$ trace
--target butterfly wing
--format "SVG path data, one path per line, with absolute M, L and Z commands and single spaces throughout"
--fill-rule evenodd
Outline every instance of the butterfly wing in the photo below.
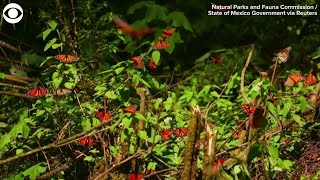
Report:
M 141 180 L 143 178 L 143 174 L 139 174 L 132 173 L 128 174 L 128 179 L 131 180 Z
M 82 145 L 86 145 L 88 141 L 88 140 L 85 136 L 83 139 L 82 137 L 79 141 L 80 144 Z
M 287 86 L 291 86 L 289 87 L 294 86 L 297 84 L 298 84 L 299 81 L 303 80 L 303 76 L 300 74 L 290 74 L 287 79 L 284 85 Z
M 55 91 L 54 92 L 55 95 L 60 96 L 68 94 L 71 94 L 72 92 L 73 91 L 69 89 L 65 89 L 61 88 L 63 89 L 58 89 Z
M 116 26 L 119 29 L 124 33 L 132 37 L 133 38 L 141 38 L 148 35 L 152 34 L 154 31 L 154 30 L 149 28 L 140 30 L 136 30 L 133 26 L 129 25 L 129 24 L 118 17 L 114 17 L 113 20 L 113 22 Z
M 167 38 L 171 37 L 173 33 L 175 30 L 175 28 L 170 28 L 172 29 L 168 29 L 163 32 L 162 35 L 163 38 Z
M 77 61 L 77 57 L 70 55 L 58 54 L 60 55 L 56 55 L 55 58 L 61 62 L 64 63 L 68 63 L 72 62 Z
M 98 112 L 94 115 L 102 122 L 104 122 L 110 119 L 111 118 L 111 114 L 108 112 L 105 113 L 101 111 Z
M 256 108 L 248 105 L 241 105 L 241 107 L 243 110 L 244 111 L 248 114 L 246 115 L 251 115 L 255 112 Z
M 156 70 L 156 66 L 157 67 L 154 61 L 155 60 L 151 60 L 149 64 L 150 71 L 151 70 L 153 71 Z
M 211 58 L 215 64 L 220 64 L 224 65 L 224 62 L 219 58 L 221 57 L 216 57 L 218 56 L 214 57 L 211 57 Z
M 307 85 L 313 85 L 317 83 L 318 81 L 316 77 L 311 73 L 310 74 L 309 73 L 305 79 L 304 84 Z
M 165 129 L 165 130 L 160 131 L 160 133 L 159 133 L 163 140 L 163 141 L 167 141 L 170 140 L 171 136 L 171 135 L 173 132 L 173 131 L 169 129 Z
M 164 49 L 169 46 L 170 46 L 170 43 L 164 40 L 160 40 L 158 41 L 154 44 L 153 49 Z
M 286 47 L 288 48 L 283 49 L 278 52 L 276 56 L 277 56 L 278 59 L 282 62 L 286 62 L 288 60 L 290 52 L 292 49 L 291 47 Z
M 132 113 L 130 114 L 134 115 L 138 107 L 138 105 L 133 105 L 131 106 L 130 106 L 126 108 L 125 108 L 124 112 L 128 113 Z
M 27 92 L 27 94 L 30 98 L 31 97 L 35 98 L 44 96 L 48 91 L 46 88 L 42 87 L 35 87 L 35 88 Z
M 182 137 L 187 136 L 189 130 L 187 129 L 189 128 L 178 128 L 180 129 L 176 129 L 174 132 L 174 134 L 178 137 Z

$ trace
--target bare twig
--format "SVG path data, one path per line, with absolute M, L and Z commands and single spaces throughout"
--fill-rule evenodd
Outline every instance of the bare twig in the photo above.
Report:
M 240 90 L 243 97 L 247 104 L 251 103 L 250 102 L 245 92 L 244 84 L 245 80 L 245 73 L 248 66 L 251 60 L 254 49 L 254 44 L 252 44 L 251 49 L 248 56 L 247 60 L 244 67 L 243 67 L 241 75 L 241 83 Z
M 47 172 L 47 173 L 37 177 L 36 180 L 39 180 L 50 179 L 50 177 L 51 177 L 56 174 L 57 174 L 62 171 L 64 171 L 68 169 L 69 169 L 70 166 L 66 163 L 67 164 L 64 164 L 57 168 L 51 171 Z
M 0 94 L 3 94 L 13 96 L 25 98 L 29 98 L 30 97 L 24 94 L 18 93 L 17 93 L 6 91 L 0 91 Z
M 29 91 L 30 89 L 24 86 L 20 86 L 11 84 L 4 83 L 0 83 L 0 86 L 4 86 L 13 88 L 20 89 L 24 90 Z
M 0 40 L 0 46 L 5 47 L 10 50 L 17 53 L 21 53 L 23 52 L 19 49 L 11 45 L 10 44 Z

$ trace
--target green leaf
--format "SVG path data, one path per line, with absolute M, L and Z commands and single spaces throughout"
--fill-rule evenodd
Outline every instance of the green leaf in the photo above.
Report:
M 114 156 L 117 155 L 118 151 L 115 146 L 110 146 L 109 148 L 111 152 Z
M 53 43 L 54 45 L 57 40 L 57 38 L 54 38 L 50 40 L 45 46 L 44 51 L 47 51 L 51 46 L 52 48 Z
M 301 96 L 299 99 L 300 103 L 299 102 L 299 107 L 302 113 L 306 110 L 308 103 L 305 97 Z
M 138 132 L 138 136 L 142 139 L 146 139 L 147 137 L 147 132 L 143 130 L 139 130 Z
M 22 153 L 23 153 L 23 149 L 16 149 L 16 155 L 18 155 Z
M 106 97 L 114 100 L 115 99 L 117 99 L 117 96 L 113 90 L 109 91 L 108 90 L 105 94 Z
M 43 32 L 42 33 L 42 37 L 44 41 L 47 37 L 52 31 L 52 29 L 48 29 L 46 30 Z
M 52 46 L 52 49 L 56 49 L 60 47 L 62 47 L 63 44 L 61 43 L 57 44 L 53 44 Z
M 36 117 L 38 117 L 42 115 L 44 112 L 45 114 L 45 110 L 37 109 L 36 113 Z
M 5 73 L 1 73 L 0 71 L 0 79 L 4 79 L 5 77 Z
M 73 89 L 75 87 L 75 83 L 67 82 L 63 85 L 68 89 Z
M 86 156 L 84 159 L 84 161 L 92 162 L 94 159 L 92 156 Z
M 129 128 L 131 124 L 132 120 L 133 119 L 127 119 L 129 118 L 125 117 L 123 118 L 122 118 L 121 122 L 123 123 L 124 127 Z
M 57 22 L 56 22 L 52 20 L 48 22 L 48 25 L 52 28 L 50 29 L 55 30 L 57 26 Z
M 146 122 L 146 118 L 145 118 L 143 114 L 142 116 L 142 114 L 137 112 L 136 114 L 135 112 L 135 117 L 140 120 L 145 120 Z
M 295 114 L 292 115 L 293 120 L 299 124 L 301 126 L 302 126 L 306 123 L 302 121 L 301 120 L 300 116 L 299 116 Z
M 278 159 L 279 154 L 278 149 L 274 146 L 270 145 L 268 149 L 268 151 L 272 159 L 275 161 Z
M 153 51 L 152 54 L 152 58 L 154 61 L 156 65 L 158 65 L 160 58 L 160 52 L 158 51 Z
M 124 67 L 120 67 L 120 68 L 115 69 L 115 72 L 117 75 L 121 73 L 124 69 Z
M 159 82 L 154 78 L 152 78 L 152 81 L 156 89 L 159 89 L 160 87 Z
M 173 26 L 178 27 L 182 26 L 183 27 L 187 30 L 191 31 L 191 32 L 193 31 L 191 25 L 189 21 L 186 17 L 183 12 L 177 11 L 175 11 L 171 13 L 168 16 L 168 18 L 172 20 L 172 22 Z
M 134 73 L 132 80 L 135 86 L 137 86 L 139 84 L 140 80 L 140 76 L 135 74 Z
M 11 136 L 9 134 L 5 134 L 1 137 L 0 142 L 0 149 L 4 149 L 2 148 L 7 144 L 11 142 Z
M 141 78 L 140 81 L 142 83 L 149 88 L 151 88 L 151 87 L 145 80 Z
M 44 163 L 41 163 L 37 164 L 31 167 L 25 171 L 24 170 L 23 174 L 26 178 L 28 175 L 31 180 L 35 180 L 36 178 L 37 177 L 42 173 L 46 171 L 47 167 L 45 166 L 40 166 Z

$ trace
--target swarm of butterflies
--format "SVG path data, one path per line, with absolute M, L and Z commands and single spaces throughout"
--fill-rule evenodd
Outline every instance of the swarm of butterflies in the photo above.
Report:
M 145 36 L 152 34 L 154 31 L 154 29 L 150 28 L 139 30 L 136 29 L 118 17 L 114 17 L 113 22 L 117 28 L 127 35 L 135 39 L 139 39 Z M 163 141 L 167 141 L 171 139 L 173 135 L 177 137 L 182 137 L 187 136 L 188 132 L 188 128 L 182 127 L 183 128 L 171 129 L 164 129 L 159 133 Z M 172 28 L 163 31 L 162 36 L 160 40 L 156 41 L 152 48 L 155 50 L 159 50 L 164 49 L 170 46 L 168 40 L 173 34 L 176 28 Z M 39 98 L 49 93 L 48 89 L 42 86 L 38 86 L 28 91 L 26 95 L 31 98 Z M 59 63 L 70 63 L 78 61 L 77 55 L 73 55 L 60 54 L 53 57 L 61 62 Z M 99 119 L 101 122 L 105 122 L 111 119 L 112 117 L 111 113 L 105 110 L 104 111 L 95 112 L 95 117 Z M 144 57 L 136 56 L 131 58 L 136 68 L 144 68 L 145 66 L 143 59 Z M 94 137 L 84 137 L 79 140 L 79 144 L 90 147 L 94 144 Z M 143 176 L 152 173 L 156 172 L 152 170 L 146 170 L 145 174 L 136 174 L 132 173 L 127 176 L 131 180 L 139 180 L 143 178 Z M 51 92 L 53 95 L 60 96 L 69 94 L 73 93 L 73 90 L 67 89 L 58 89 Z M 137 112 L 138 105 L 133 105 L 124 109 L 124 112 L 133 115 Z M 151 59 L 149 62 L 149 69 L 153 71 L 156 70 L 157 66 L 154 60 Z M 218 57 L 212 58 L 212 60 L 218 64 L 224 64 Z M 220 164 L 224 163 L 221 161 L 216 161 Z

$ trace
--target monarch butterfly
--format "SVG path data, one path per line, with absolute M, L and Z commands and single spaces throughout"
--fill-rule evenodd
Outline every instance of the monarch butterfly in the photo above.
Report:
M 287 47 L 287 48 L 280 50 L 276 55 L 277 58 L 282 62 L 286 62 L 288 60 L 290 52 L 292 49 L 291 47 Z
M 162 32 L 162 37 L 164 38 L 168 38 L 172 36 L 172 35 L 175 30 L 175 28 L 171 28 L 171 29 L 164 30 L 163 34 Z
M 145 36 L 152 34 L 154 31 L 154 30 L 149 28 L 140 30 L 136 30 L 133 26 L 129 25 L 129 24 L 118 17 L 114 17 L 113 20 L 113 22 L 116 26 L 119 29 L 125 34 L 126 34 L 130 36 L 133 38 L 137 38 L 139 39 Z
M 134 56 L 136 57 L 132 57 L 131 60 L 134 61 L 135 67 L 139 68 L 143 68 L 145 66 L 143 61 L 142 60 L 143 58 L 139 56 Z
M 297 84 L 299 84 L 297 83 L 301 81 L 305 78 L 300 74 L 290 74 L 287 79 L 285 83 L 283 84 L 286 86 L 291 86 L 289 87 L 294 86 Z
M 79 142 L 82 146 L 83 145 L 91 146 L 93 142 L 94 141 L 92 137 L 83 137 L 85 138 L 81 138 Z
M 232 137 L 237 138 L 237 139 L 240 138 L 242 130 L 234 130 L 236 131 L 232 131 Z
M 138 107 L 138 105 L 133 105 L 131 106 L 130 106 L 126 108 L 125 108 L 124 112 L 128 113 L 132 113 L 130 114 L 134 115 Z
M 156 66 L 157 67 L 154 61 L 155 60 L 151 60 L 149 64 L 150 71 L 151 70 L 153 71 L 156 70 Z
M 27 96 L 34 98 L 41 97 L 45 95 L 48 91 L 49 90 L 43 87 L 36 87 L 31 90 L 27 92 Z
M 160 40 L 158 41 L 154 44 L 153 49 L 163 49 L 168 47 L 169 45 L 170 47 L 170 43 L 164 40 Z
M 171 136 L 171 135 L 173 132 L 174 131 L 170 129 L 166 129 L 161 131 L 159 132 L 161 133 L 159 133 L 163 140 L 163 141 L 167 141 L 170 140 Z
M 219 157 L 220 158 L 216 158 L 212 163 L 214 166 L 215 164 L 218 165 L 222 166 L 225 161 L 225 158 Z
M 143 174 L 137 174 L 132 173 L 128 174 L 128 179 L 131 180 L 142 180 L 143 178 Z
M 215 64 L 220 64 L 224 65 L 224 62 L 219 58 L 221 57 L 216 57 L 218 56 L 214 57 L 211 57 L 211 58 Z
M 241 107 L 243 110 L 243 112 L 244 110 L 246 114 L 247 112 L 247 115 L 252 115 L 256 110 L 256 108 L 249 105 L 241 105 Z
M 317 83 L 318 81 L 316 77 L 311 73 L 310 74 L 309 73 L 305 79 L 304 84 L 307 85 L 312 85 Z
M 68 63 L 73 62 L 78 60 L 78 58 L 74 56 L 70 55 L 69 55 L 59 54 L 61 55 L 56 55 L 55 58 L 61 62 L 64 63 Z
M 174 132 L 174 134 L 178 137 L 180 137 L 187 136 L 188 130 L 189 132 L 188 128 L 178 128 L 180 129 L 176 129 Z
M 71 94 L 72 92 L 73 91 L 69 89 L 65 89 L 61 88 L 63 89 L 58 89 L 52 93 L 55 95 L 60 96 L 68 94 Z
M 98 112 L 94 115 L 102 122 L 108 121 L 111 117 L 111 114 L 108 112 L 105 113 L 101 111 Z

